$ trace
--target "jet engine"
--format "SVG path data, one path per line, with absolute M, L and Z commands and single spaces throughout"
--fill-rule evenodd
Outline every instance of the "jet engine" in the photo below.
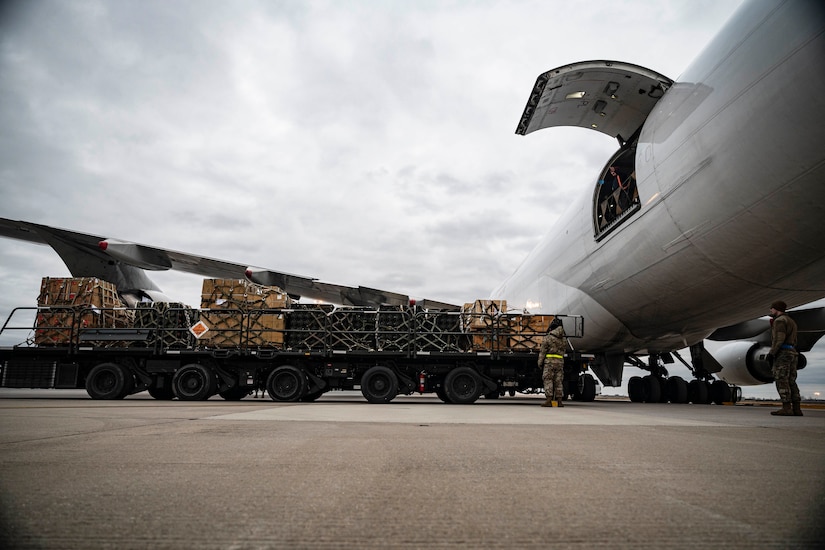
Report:
M 742 386 L 767 384 L 774 381 L 771 366 L 766 359 L 771 347 L 752 341 L 736 341 L 725 345 L 712 354 L 723 369 L 716 374 L 728 383 Z M 807 360 L 800 353 L 798 363 L 797 370 L 804 368 Z

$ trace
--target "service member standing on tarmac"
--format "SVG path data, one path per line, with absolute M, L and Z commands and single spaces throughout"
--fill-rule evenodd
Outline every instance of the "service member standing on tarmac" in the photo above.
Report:
M 800 393 L 796 383 L 797 373 L 798 353 L 796 349 L 797 341 L 797 324 L 785 313 L 786 305 L 784 301 L 774 301 L 770 307 L 772 343 L 767 359 L 771 365 L 776 387 L 782 403 L 782 410 L 772 411 L 771 415 L 788 416 L 803 416 L 800 405 Z
M 543 369 L 543 382 L 545 390 L 546 399 L 541 406 L 546 407 L 556 406 L 563 407 L 564 390 L 563 385 L 564 380 L 563 359 L 566 348 L 566 337 L 562 322 L 556 317 L 551 323 L 548 331 L 542 341 L 538 358 L 538 366 Z

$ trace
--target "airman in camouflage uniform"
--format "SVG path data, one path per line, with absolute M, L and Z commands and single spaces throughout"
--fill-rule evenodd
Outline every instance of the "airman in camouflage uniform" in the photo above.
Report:
M 797 324 L 785 313 L 786 305 L 784 301 L 777 301 L 771 304 L 770 313 L 772 318 L 771 323 L 772 344 L 767 358 L 772 367 L 772 372 L 779 395 L 782 402 L 782 410 L 772 411 L 771 415 L 790 416 L 803 416 L 800 405 L 800 393 L 796 383 L 797 373 L 798 353 L 796 349 L 797 341 Z
M 542 341 L 538 358 L 538 366 L 543 369 L 543 382 L 545 390 L 546 400 L 542 403 L 542 407 L 551 407 L 554 400 L 558 407 L 563 407 L 563 400 L 564 396 L 563 383 L 564 372 L 563 368 L 564 362 L 563 357 L 566 350 L 566 337 L 562 323 L 559 319 L 554 319 L 551 323 L 548 331 Z

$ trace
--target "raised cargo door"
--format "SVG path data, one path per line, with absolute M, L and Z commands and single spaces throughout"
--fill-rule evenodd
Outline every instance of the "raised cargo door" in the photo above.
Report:
M 545 72 L 537 78 L 515 133 L 523 135 L 544 128 L 564 126 L 575 126 L 592 129 L 618 139 L 623 144 L 638 130 L 663 94 L 674 83 L 671 79 L 643 67 L 627 63 L 611 61 L 587 61 L 564 66 Z

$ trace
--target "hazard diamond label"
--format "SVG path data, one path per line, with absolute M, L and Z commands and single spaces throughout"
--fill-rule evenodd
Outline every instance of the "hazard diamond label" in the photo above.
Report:
M 199 321 L 188 330 L 198 339 L 210 329 L 203 321 Z

